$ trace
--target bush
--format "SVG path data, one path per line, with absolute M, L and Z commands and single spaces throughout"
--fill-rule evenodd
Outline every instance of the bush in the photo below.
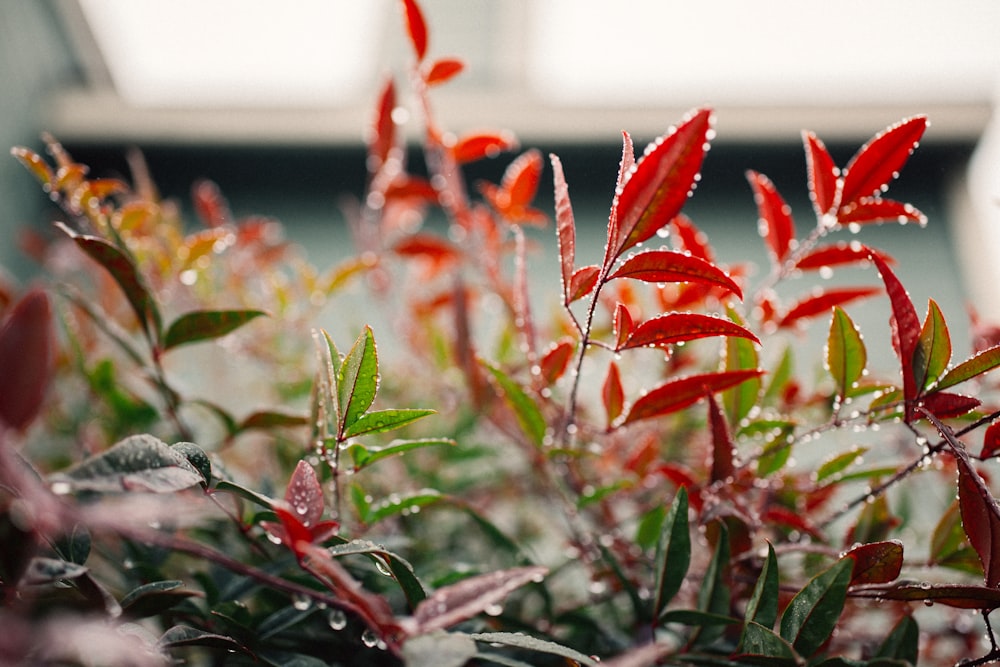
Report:
M 24 291 L 5 286 L 0 334 L 0 620 L 4 663 L 73 664 L 455 665 L 653 664 L 888 665 L 1000 660 L 988 612 L 1000 605 L 1000 511 L 986 472 L 1000 441 L 988 372 L 1000 365 L 996 331 L 979 324 L 973 357 L 953 363 L 948 326 L 933 299 L 922 321 L 885 252 L 834 236 L 885 221 L 926 223 L 914 207 L 882 196 L 921 139 L 928 120 L 912 117 L 879 132 L 840 169 L 815 134 L 803 134 L 815 226 L 802 237 L 782 196 L 766 175 L 748 171 L 771 267 L 754 289 L 745 270 L 716 263 L 708 238 L 681 211 L 695 184 L 713 132 L 711 109 L 694 110 L 637 157 L 626 133 L 602 258 L 581 266 L 569 188 L 558 156 L 550 156 L 560 277 L 552 318 L 537 317 L 528 292 L 531 240 L 549 221 L 534 204 L 544 169 L 543 155 L 530 149 L 511 161 L 500 183 L 465 187 L 462 166 L 518 147 L 506 132 L 453 136 L 435 121 L 432 90 L 462 72 L 459 59 L 429 59 L 425 21 L 414 0 L 402 2 L 413 53 L 412 92 L 424 117 L 426 178 L 410 172 L 395 115 L 397 92 L 391 80 L 381 90 L 368 144 L 366 195 L 350 212 L 357 255 L 324 273 L 310 266 L 271 219 L 234 219 L 215 185 L 203 181 L 192 190 L 200 222 L 193 231 L 138 167 L 133 183 L 93 177 L 51 138 L 52 162 L 24 148 L 12 151 L 66 214 L 44 256 L 51 280 Z M 360 320 L 351 346 L 309 326 L 346 285 L 362 283 L 397 325 L 393 366 L 382 370 L 373 329 Z M 885 293 L 899 377 L 870 376 L 865 342 L 846 309 Z M 820 379 L 809 384 L 794 366 L 795 339 L 782 333 L 828 322 Z M 795 289 L 798 280 L 851 267 L 877 272 L 879 285 Z M 445 234 L 423 224 L 430 210 L 444 212 Z M 955 501 L 933 508 L 927 488 L 952 496 Z M 805 295 L 792 301 L 777 295 L 779 283 Z

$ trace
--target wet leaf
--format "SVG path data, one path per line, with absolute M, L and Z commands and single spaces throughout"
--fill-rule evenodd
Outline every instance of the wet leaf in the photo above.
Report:
M 236 432 L 242 432 L 248 430 L 268 430 L 280 427 L 292 427 L 304 425 L 308 422 L 307 417 L 302 414 L 298 414 L 265 410 L 254 412 L 243 419 L 235 428 Z
M 551 385 L 564 375 L 576 350 L 576 340 L 567 337 L 555 342 L 539 361 L 541 375 L 546 385 Z
M 500 645 L 523 649 L 538 653 L 542 653 L 566 658 L 574 662 L 587 667 L 600 667 L 600 663 L 591 657 L 557 643 L 539 639 L 520 633 L 495 632 L 475 633 L 469 635 L 473 640 L 491 645 Z
M 780 626 L 780 635 L 793 646 L 796 652 L 804 656 L 811 656 L 823 645 L 833 632 L 844 606 L 853 566 L 853 560 L 843 559 L 811 579 L 802 590 L 798 592 L 789 604 L 782 615 Z
M 197 646 L 242 652 L 246 654 L 251 654 L 247 648 L 231 637 L 215 633 L 208 632 L 184 625 L 175 625 L 167 630 L 160 638 L 158 644 L 164 648 L 178 648 L 192 646 Z
M 194 443 L 190 442 L 179 442 L 171 445 L 172 449 L 182 454 L 188 461 L 201 475 L 203 479 L 203 485 L 207 485 L 212 480 L 212 469 L 211 462 L 206 452 L 200 447 Z
M 579 269 L 574 273 L 570 282 L 570 286 L 567 305 L 590 294 L 596 286 L 600 272 L 600 268 L 595 265 L 589 265 Z
M 762 384 L 759 377 L 740 384 L 722 393 L 722 404 L 731 425 L 740 424 L 758 404 Z M 759 367 L 759 356 L 757 346 L 753 340 L 737 336 L 729 336 L 725 339 L 723 371 L 751 370 Z M 744 323 L 736 311 L 728 308 L 728 315 L 732 321 L 743 327 Z
M 369 555 L 377 564 L 387 567 L 397 582 L 406 597 L 411 610 L 415 609 L 420 602 L 426 598 L 426 593 L 414 572 L 412 565 L 399 555 L 367 540 L 356 540 L 329 548 L 329 553 L 335 557 L 356 554 L 362 554 Z
M 871 255 L 876 254 L 887 264 L 892 264 L 896 261 L 881 251 L 875 250 L 856 241 L 848 242 L 844 241 L 831 244 L 818 245 L 796 261 L 795 268 L 802 270 L 820 270 L 826 268 L 855 264 L 865 264 L 870 261 Z
M 456 163 L 463 164 L 497 156 L 502 152 L 513 150 L 517 148 L 518 142 L 512 133 L 508 132 L 495 133 L 475 134 L 460 138 L 450 149 Z
M 547 567 L 529 566 L 497 571 L 464 579 L 455 584 L 439 589 L 418 605 L 414 613 L 414 618 L 419 628 L 417 634 L 421 634 L 447 628 L 472 617 L 506 598 L 512 591 L 534 581 L 538 581 L 548 573 Z
M 835 455 L 823 462 L 816 471 L 816 481 L 821 482 L 827 479 L 835 476 L 841 473 L 857 461 L 862 458 L 867 451 L 867 448 L 860 447 L 856 447 L 847 451 Z
M 392 113 L 396 106 L 396 95 L 394 82 L 390 77 L 385 83 L 379 95 L 368 139 L 368 168 L 374 174 L 386 161 L 396 144 L 396 125 L 392 117 Z
M 705 154 L 711 128 L 712 111 L 708 109 L 699 109 L 683 120 L 681 124 L 649 145 L 646 152 L 633 168 L 624 171 L 624 181 L 613 201 L 609 224 L 609 245 L 605 265 L 608 266 L 625 251 L 647 240 L 677 215 L 686 201 L 701 167 Z
M 624 406 L 624 391 L 622 385 L 618 365 L 613 361 L 609 364 L 606 377 L 602 386 L 602 401 L 604 406 L 607 419 L 608 428 L 621 416 Z
M 701 258 L 708 262 L 714 262 L 714 253 L 705 234 L 685 215 L 681 213 L 672 220 L 671 224 L 680 242 L 680 249 L 695 257 Z
M 779 601 L 779 576 L 776 556 L 772 545 L 768 542 L 768 552 L 763 566 L 745 610 L 745 619 L 747 624 L 754 623 L 769 629 L 774 627 L 778 617 Z M 746 645 L 746 627 L 741 645 Z
M 940 308 L 934 300 L 930 298 L 927 314 L 919 334 L 913 357 L 913 372 L 917 389 L 921 391 L 929 388 L 946 368 L 951 357 L 952 348 L 949 331 Z
M 48 164 L 39 154 L 25 147 L 12 147 L 11 154 L 24 166 L 25 166 L 40 183 L 44 191 L 51 192 L 54 188 L 55 176 Z
M 546 421 L 535 401 L 522 389 L 520 385 L 498 368 L 488 364 L 484 364 L 490 372 L 498 385 L 506 402 L 510 406 L 521 429 L 533 444 L 540 447 L 543 443 L 547 427 Z
M 300 460 L 295 469 L 286 488 L 284 499 L 297 516 L 298 520 L 306 527 L 310 528 L 321 520 L 325 505 L 323 491 L 314 468 L 304 460 Z
M 758 223 L 760 234 L 766 243 L 773 263 L 779 265 L 785 261 L 795 237 L 795 228 L 790 208 L 769 178 L 762 174 L 749 170 L 746 175 L 753 190 L 759 218 Z
M 909 204 L 878 197 L 865 197 L 844 207 L 838 214 L 838 221 L 843 225 L 862 225 L 889 221 L 903 223 L 914 222 L 926 225 L 927 219 L 924 214 Z
M 422 61 L 426 55 L 428 38 L 427 27 L 421 9 L 415 0 L 402 0 L 403 4 L 405 22 L 408 35 L 418 62 Z
M 636 400 L 627 414 L 623 424 L 629 424 L 638 421 L 663 416 L 683 409 L 704 398 L 707 393 L 722 391 L 753 378 L 758 377 L 764 372 L 758 369 L 700 374 L 673 379 L 658 386 Z
M 145 618 L 157 615 L 170 609 L 186 599 L 199 596 L 198 591 L 182 590 L 184 582 L 172 580 L 168 581 L 159 581 L 146 584 L 132 590 L 121 600 L 122 613 L 130 618 Z
M 565 306 L 574 301 L 573 281 L 575 260 L 576 234 L 575 220 L 566 180 L 560 159 L 554 154 L 550 154 L 550 161 L 553 171 L 556 225 L 558 248 L 560 260 L 561 279 Z M 594 278 L 595 282 L 597 277 L 595 272 Z
M 985 460 L 994 456 L 1000 451 L 1000 420 L 990 424 L 984 432 L 983 441 L 983 445 L 980 454 L 980 458 Z
M 394 494 L 381 502 L 371 505 L 367 514 L 361 518 L 365 524 L 373 524 L 391 517 L 416 511 L 420 508 L 441 502 L 447 498 L 438 491 L 433 489 L 426 489 L 408 494 Z
M 480 183 L 480 189 L 493 208 L 507 220 L 514 223 L 543 224 L 548 220 L 545 214 L 530 205 L 536 195 L 540 180 L 543 164 L 541 153 L 535 149 L 530 149 L 514 160 L 505 171 L 499 188 L 488 183 Z
M 628 308 L 624 303 L 618 302 L 615 307 L 612 324 L 616 342 L 616 349 L 620 349 L 625 346 L 634 329 L 634 321 Z
M 688 513 L 689 509 L 687 489 L 680 486 L 663 523 L 657 548 L 655 594 L 653 604 L 653 618 L 659 618 L 670 602 L 680 589 L 689 568 L 691 556 L 691 548 Z
M 355 469 L 359 470 L 385 458 L 425 447 L 444 445 L 456 445 L 455 441 L 447 438 L 430 438 L 426 439 L 418 439 L 394 440 L 387 445 L 379 447 L 371 447 L 355 443 L 348 446 L 348 450 L 354 462 Z
M 742 290 L 726 273 L 706 260 L 680 252 L 668 250 L 648 250 L 636 254 L 630 257 L 609 276 L 609 280 L 620 278 L 630 278 L 652 283 L 669 283 L 684 282 L 704 284 L 722 287 L 742 299 Z
M 363 415 L 345 431 L 344 436 L 351 437 L 384 432 L 397 429 L 416 421 L 422 418 L 437 413 L 430 409 L 388 409 L 369 412 Z
M 792 667 L 801 663 L 791 645 L 768 627 L 755 622 L 749 622 L 744 629 L 743 635 L 742 652 L 734 656 L 740 663 L 753 661 L 773 667 Z
M 338 402 L 341 422 L 337 434 L 342 436 L 370 407 L 374 401 L 379 383 L 377 352 L 373 333 L 370 326 L 365 326 L 364 330 L 357 339 L 340 366 L 337 377 Z
M 881 291 L 878 287 L 844 287 L 842 288 L 831 288 L 824 290 L 818 290 L 809 296 L 795 303 L 778 322 L 779 327 L 789 327 L 803 320 L 829 313 L 836 306 L 842 306 L 848 303 L 873 296 Z
M 867 352 L 860 332 L 852 320 L 839 306 L 835 306 L 826 345 L 826 366 L 835 381 L 838 401 L 846 398 L 863 375 L 867 364 Z
M 867 197 L 881 193 L 891 180 L 895 178 L 914 150 L 928 125 L 928 119 L 923 116 L 914 116 L 885 129 L 860 148 L 844 169 L 841 205 L 847 206 L 863 197 Z
M 947 371 L 938 381 L 936 389 L 941 390 L 956 385 L 992 370 L 1000 365 L 1000 344 L 981 351 L 970 358 Z
M 33 422 L 41 410 L 55 368 L 56 338 L 51 300 L 45 291 L 40 288 L 31 288 L 14 305 L 5 311 L 6 317 L 0 323 L 0 384 L 0 422 L 16 430 L 24 430 Z
M 67 470 L 49 477 L 50 484 L 67 484 L 68 490 L 101 492 L 136 491 L 160 493 L 170 493 L 190 487 L 203 481 L 201 473 L 191 465 L 183 454 L 151 435 L 142 434 L 128 437 L 101 453 L 89 458 Z
M 803 131 L 803 138 L 807 168 L 809 195 L 818 216 L 829 213 L 836 203 L 839 171 L 824 144 L 813 132 Z
M 960 394 L 940 391 L 935 391 L 919 398 L 917 405 L 929 411 L 939 419 L 947 419 L 964 415 L 979 407 L 983 403 L 977 398 Z
M 922 601 L 963 609 L 973 609 L 992 610 L 1000 607 L 1000 590 L 986 586 L 951 584 L 907 583 L 896 583 L 885 585 L 877 585 L 861 587 L 851 591 L 851 597 L 871 598 L 879 600 Z
M 177 318 L 168 328 L 163 340 L 163 347 L 165 351 L 178 346 L 222 337 L 258 317 L 266 315 L 263 311 L 255 310 L 201 310 L 186 313 Z
M 464 70 L 465 65 L 462 60 L 455 58 L 441 58 L 431 63 L 429 67 L 425 67 L 425 72 L 423 76 L 425 83 L 429 86 L 434 86 L 442 84 L 452 79 Z
M 695 313 L 669 313 L 646 320 L 634 327 L 624 344 L 619 346 L 618 350 L 646 347 L 664 347 L 668 345 L 707 337 L 722 336 L 732 336 L 741 337 L 759 343 L 759 339 L 751 332 L 739 325 L 723 318 Z
M 843 558 L 853 560 L 853 566 L 850 579 L 850 586 L 887 583 L 893 581 L 899 576 L 903 563 L 903 544 L 897 540 L 893 540 L 859 545 L 846 553 Z

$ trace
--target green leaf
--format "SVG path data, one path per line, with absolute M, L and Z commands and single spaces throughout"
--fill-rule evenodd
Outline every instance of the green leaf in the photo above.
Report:
M 868 449 L 864 447 L 856 447 L 844 452 L 836 455 L 826 460 L 817 468 L 816 475 L 816 481 L 820 482 L 826 479 L 837 475 L 845 470 L 855 462 L 862 458 Z
M 902 617 L 876 651 L 873 657 L 903 660 L 913 665 L 917 665 L 919 654 L 919 627 L 917 622 L 912 616 L 907 614 Z
M 82 524 L 76 522 L 69 531 L 60 536 L 54 543 L 54 547 L 58 554 L 67 561 L 81 565 L 85 564 L 91 551 L 92 541 L 90 531 Z
M 175 606 L 182 601 L 191 597 L 200 596 L 198 592 L 187 590 L 180 590 L 185 583 L 181 581 L 168 580 L 154 582 L 140 586 L 129 593 L 121 600 L 121 606 L 124 614 L 132 618 L 147 618 L 161 613 Z
M 272 508 L 274 500 L 257 492 L 229 480 L 219 480 L 214 487 L 214 491 L 231 493 L 270 510 Z
M 164 351 L 183 345 L 222 337 L 254 319 L 267 314 L 262 311 L 256 310 L 200 310 L 185 313 L 172 322 L 164 335 L 163 346 Z
M 727 390 L 722 393 L 723 404 L 730 424 L 739 424 L 758 403 L 762 383 L 760 378 L 756 377 Z M 740 337 L 731 336 L 726 338 L 725 345 L 725 371 L 751 370 L 759 367 L 759 357 L 756 345 L 751 340 Z M 734 310 L 729 309 L 729 318 L 738 325 L 746 326 L 741 317 Z
M 689 568 L 691 555 L 691 547 L 689 527 L 689 506 L 687 489 L 680 487 L 663 522 L 657 549 L 655 593 L 653 611 L 653 618 L 658 618 L 680 589 Z
M 455 441 L 447 438 L 428 438 L 426 439 L 397 439 L 385 446 L 381 447 L 368 446 L 357 443 L 351 444 L 347 450 L 352 457 L 356 471 L 364 468 L 379 460 L 420 448 L 442 445 L 456 445 Z
M 228 636 L 206 632 L 189 626 L 177 625 L 168 629 L 160 638 L 158 644 L 164 648 L 176 648 L 190 646 L 197 646 L 244 652 L 250 654 L 249 650 L 234 639 Z
M 80 249 L 109 272 L 112 277 L 123 291 L 149 341 L 153 343 L 159 342 L 162 326 L 161 317 L 153 296 L 133 260 L 126 252 L 98 237 L 80 234 L 62 223 L 55 224 L 72 239 Z
M 635 541 L 637 545 L 644 549 L 649 549 L 657 545 L 667 514 L 667 509 L 661 505 L 656 505 L 642 516 L 637 527 Z
M 951 357 L 952 349 L 950 335 L 944 318 L 938 305 L 934 300 L 930 298 L 927 315 L 921 329 L 919 338 L 914 353 L 913 368 L 917 389 L 924 390 L 931 386 L 946 368 Z
M 798 665 L 799 661 L 794 650 L 790 644 L 766 626 L 753 622 L 749 622 L 744 630 L 742 653 L 734 657 L 741 663 L 745 661 L 755 664 L 765 664 L 771 667 L 780 667 Z
M 343 435 L 345 438 L 384 432 L 397 429 L 432 414 L 437 412 L 431 409 L 388 409 L 378 411 L 368 412 L 364 414 L 348 427 Z
M 729 563 L 731 552 L 728 528 L 724 522 L 718 521 L 718 541 L 711 560 L 706 571 L 698 592 L 698 610 L 719 615 L 727 615 L 730 609 L 731 593 L 727 584 Z M 707 643 L 718 637 L 722 631 L 721 626 L 712 628 L 703 628 L 698 637 L 699 643 Z
M 60 492 L 83 491 L 109 492 L 124 491 L 138 491 L 160 493 L 175 492 L 203 482 L 202 474 L 190 463 L 183 453 L 174 449 L 151 435 L 144 434 L 128 437 L 102 453 L 92 457 L 65 471 L 49 476 L 49 483 Z
M 867 352 L 860 332 L 849 316 L 837 305 L 834 309 L 827 341 L 825 362 L 828 370 L 835 381 L 838 400 L 842 400 L 849 395 L 851 390 L 862 376 L 867 365 Z
M 535 446 L 542 446 L 546 431 L 546 421 L 535 401 L 515 382 L 500 369 L 484 362 L 485 366 L 491 373 L 502 391 L 507 404 L 511 407 L 522 430 Z
M 341 364 L 337 377 L 338 403 L 340 407 L 340 420 L 338 434 L 343 435 L 370 407 L 374 401 L 378 386 L 378 368 L 377 353 L 372 328 L 367 325 Z
M 772 545 L 768 542 L 768 554 L 763 567 L 747 605 L 745 613 L 745 619 L 748 624 L 752 622 L 768 628 L 773 628 L 778 616 L 779 594 L 779 586 L 778 567 L 775 553 Z
M 501 645 L 567 658 L 587 667 L 598 667 L 599 663 L 589 656 L 557 643 L 528 636 L 520 633 L 498 632 L 490 632 L 488 633 L 476 633 L 469 635 L 473 640 L 493 645 Z
M 206 452 L 200 447 L 194 443 L 190 442 L 179 442 L 171 445 L 172 449 L 182 454 L 187 460 L 199 473 L 202 477 L 205 485 L 212 480 L 212 469 L 211 462 Z
M 363 554 L 371 556 L 380 567 L 384 566 L 388 568 L 404 593 L 411 610 L 426 598 L 426 593 L 422 585 L 417 578 L 411 564 L 399 555 L 367 540 L 356 540 L 329 548 L 330 555 L 336 557 L 357 554 Z
M 1000 365 L 1000 344 L 982 351 L 951 369 L 940 378 L 935 389 L 940 390 L 953 386 L 987 372 Z
M 785 348 L 777 365 L 769 374 L 769 382 L 764 392 L 764 401 L 772 401 L 780 397 L 785 390 L 789 380 L 793 378 L 794 370 L 794 356 L 790 345 Z
M 842 559 L 828 569 L 813 577 L 800 592 L 796 594 L 782 615 L 780 627 L 780 636 L 793 645 L 796 651 L 806 657 L 813 655 L 827 640 L 835 628 L 846 600 L 847 590 L 851 577 L 854 562 L 850 559 Z
M 234 426 L 234 434 L 249 430 L 268 430 L 281 427 L 297 427 L 308 423 L 307 417 L 302 414 L 264 410 L 253 412 Z
M 789 439 L 793 436 L 795 424 L 776 422 L 774 428 L 767 434 L 767 438 L 757 462 L 757 475 L 763 478 L 781 470 L 789 460 L 792 449 L 792 443 Z
M 730 616 L 695 610 L 683 609 L 667 611 L 660 617 L 659 622 L 662 627 L 670 623 L 676 623 L 694 627 L 708 627 L 738 624 L 740 620 Z
M 435 489 L 426 489 L 411 494 L 403 495 L 394 494 L 380 503 L 372 505 L 367 516 L 362 518 L 366 524 L 373 524 L 386 518 L 400 514 L 407 513 L 444 500 L 445 496 Z

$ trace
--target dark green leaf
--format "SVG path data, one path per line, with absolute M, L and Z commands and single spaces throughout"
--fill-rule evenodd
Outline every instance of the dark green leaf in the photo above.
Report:
M 263 640 L 268 639 L 291 627 L 301 624 L 309 616 L 316 612 L 316 607 L 310 604 L 306 610 L 299 610 L 293 604 L 279 609 L 265 618 L 257 625 L 256 636 Z
M 729 616 L 696 610 L 682 609 L 677 610 L 670 610 L 661 615 L 659 621 L 660 625 L 666 625 L 672 623 L 676 623 L 694 627 L 705 627 L 720 626 L 738 624 L 740 620 Z
M 491 632 L 487 633 L 476 633 L 469 635 L 473 640 L 493 645 L 502 645 L 567 658 L 587 667 L 599 667 L 599 663 L 589 656 L 567 647 L 550 641 L 539 639 L 518 633 L 498 632 Z
M 384 432 L 397 429 L 436 412 L 430 409 L 388 409 L 365 413 L 346 429 L 343 437 L 351 437 Z
M 176 648 L 190 646 L 197 646 L 244 652 L 248 654 L 251 652 L 247 648 L 233 638 L 223 635 L 206 632 L 189 626 L 177 625 L 168 629 L 159 640 L 159 645 L 164 648 Z
M 268 430 L 281 427 L 294 427 L 306 424 L 308 420 L 306 416 L 302 414 L 271 411 L 257 411 L 244 418 L 239 424 L 234 427 L 236 432 L 241 432 L 252 429 L 261 430 Z
M 690 564 L 691 550 L 688 510 L 688 496 L 685 487 L 679 488 L 663 523 L 657 550 L 656 564 L 656 579 L 653 612 L 653 618 L 658 618 L 679 590 L 687 573 Z
M 908 614 L 902 617 L 879 647 L 873 657 L 878 658 L 898 659 L 916 666 L 919 655 L 919 627 L 916 620 Z
M 35 557 L 30 562 L 27 569 L 22 578 L 22 583 L 29 585 L 38 585 L 51 584 L 59 581 L 73 579 L 82 576 L 88 572 L 88 567 L 56 558 L 40 557 Z
M 773 628 L 778 617 L 779 591 L 778 567 L 775 553 L 772 545 L 768 542 L 768 553 L 763 567 L 747 605 L 745 613 L 745 619 L 747 623 L 756 623 L 767 628 Z
M 140 586 L 129 593 L 121 600 L 122 612 L 131 618 L 144 618 L 156 615 L 173 607 L 185 599 L 200 595 L 197 591 L 180 590 L 183 585 L 183 581 L 159 581 Z
M 195 444 L 190 442 L 177 442 L 170 447 L 183 455 L 188 461 L 202 476 L 205 484 L 211 481 L 212 477 L 212 469 L 211 462 L 207 454 L 202 448 Z
M 539 447 L 543 444 L 547 427 L 545 419 L 535 401 L 513 380 L 498 368 L 485 363 L 487 368 L 491 373 L 502 391 L 507 404 L 511 407 L 522 430 L 532 443 Z
M 698 591 L 698 610 L 718 615 L 728 615 L 732 596 L 727 582 L 731 549 L 728 529 L 724 522 L 718 521 L 719 530 L 716 547 Z M 706 643 L 718 637 L 722 631 L 721 627 L 703 628 L 698 637 L 699 642 Z
M 172 322 L 164 335 L 163 346 L 164 351 L 183 345 L 222 337 L 257 317 L 265 315 L 264 311 L 254 310 L 201 310 L 185 313 Z
M 751 662 L 755 664 L 764 664 L 775 667 L 798 665 L 799 661 L 794 650 L 790 644 L 767 627 L 754 622 L 749 622 L 744 630 L 742 653 L 735 657 L 741 662 Z
M 849 316 L 838 306 L 834 306 L 826 348 L 826 365 L 836 384 L 837 398 L 841 400 L 850 395 L 851 390 L 862 376 L 867 364 L 867 353 L 861 334 Z
M 91 534 L 84 524 L 75 523 L 69 531 L 60 536 L 54 545 L 57 552 L 67 561 L 81 565 L 85 564 L 90 553 L 92 544 Z
M 374 336 L 370 327 L 366 327 L 354 344 L 342 363 L 337 376 L 338 400 L 341 422 L 339 426 L 339 434 L 345 433 L 372 406 L 378 387 L 378 362 Z
M 943 315 L 938 305 L 934 300 L 930 298 L 927 315 L 921 329 L 919 338 L 914 352 L 913 369 L 917 388 L 921 390 L 926 389 L 932 385 L 946 368 L 950 360 L 952 351 L 950 335 Z
M 67 492 L 84 490 L 101 492 L 138 491 L 161 493 L 175 492 L 203 482 L 202 475 L 181 452 L 175 450 L 152 435 L 145 434 L 128 437 L 107 450 L 82 462 L 66 471 L 50 476 L 49 482 L 61 491 Z
M 380 567 L 387 567 L 400 586 L 412 610 L 426 597 L 426 593 L 422 585 L 417 578 L 411 564 L 400 556 L 386 549 L 367 540 L 356 540 L 329 548 L 330 555 L 336 557 L 355 554 L 363 554 L 368 555 L 377 562 Z
M 846 600 L 847 589 L 850 582 L 853 563 L 851 559 L 843 559 L 811 579 L 802 590 L 797 593 L 783 613 L 780 626 L 780 636 L 793 645 L 796 651 L 804 656 L 811 656 L 824 644 L 834 630 Z

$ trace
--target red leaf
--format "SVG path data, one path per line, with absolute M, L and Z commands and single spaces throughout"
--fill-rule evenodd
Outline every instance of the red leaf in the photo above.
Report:
M 453 78 L 464 70 L 465 65 L 461 60 L 454 58 L 443 58 L 433 62 L 429 68 L 425 68 L 425 72 L 423 76 L 425 83 L 429 86 L 439 85 Z
M 403 175 L 394 179 L 385 190 L 384 197 L 386 201 L 401 201 L 406 200 L 428 202 L 438 202 L 438 193 L 427 179 Z
M 880 292 L 878 287 L 847 287 L 845 288 L 833 288 L 826 290 L 822 290 L 794 304 L 778 322 L 779 327 L 788 327 L 801 320 L 829 313 L 834 306 L 840 306 L 852 301 L 869 297 Z
M 742 292 L 739 286 L 723 271 L 708 261 L 681 252 L 666 250 L 648 250 L 629 257 L 608 279 L 631 278 L 652 283 L 690 282 L 715 285 L 725 288 L 742 299 Z
M 635 164 L 634 149 L 632 138 L 628 132 L 623 132 L 623 143 L 622 156 L 620 161 L 619 170 L 616 183 L 616 187 L 622 187 L 625 181 Z
M 553 170 L 554 190 L 558 248 L 560 257 L 561 277 L 565 306 L 576 299 L 571 298 L 575 257 L 575 247 L 576 239 L 575 220 L 570 199 L 568 187 L 560 160 L 555 154 L 550 154 L 550 160 Z
M 623 345 L 618 346 L 618 350 L 642 347 L 660 347 L 679 342 L 714 336 L 737 336 L 760 343 L 756 336 L 736 323 L 717 317 L 695 313 L 668 313 L 647 320 L 636 326 Z
M 542 170 L 542 158 L 539 151 L 533 149 L 524 153 L 512 162 L 506 170 L 500 188 L 488 183 L 479 184 L 481 190 L 494 209 L 509 221 L 514 223 L 523 222 L 538 224 L 546 222 L 545 214 L 530 205 L 536 194 Z
M 991 424 L 984 433 L 983 442 L 983 446 L 979 457 L 984 460 L 995 456 L 1000 448 L 1000 420 Z
M 426 54 L 428 37 L 426 23 L 420 8 L 415 0 L 403 0 L 407 32 L 409 36 L 418 62 L 423 60 Z
M 735 469 L 734 464 L 735 448 L 726 419 L 713 395 L 709 394 L 707 398 L 709 410 L 709 421 L 713 442 L 711 472 L 711 482 L 718 482 L 726 480 L 732 477 Z
M 199 180 L 192 187 L 192 197 L 194 209 L 204 224 L 210 227 L 217 227 L 232 221 L 232 215 L 227 202 L 219 188 L 214 182 L 207 180 Z
M 438 262 L 456 261 L 460 256 L 460 251 L 453 243 L 435 235 L 420 233 L 405 238 L 396 244 L 393 249 L 398 255 L 413 257 L 422 256 Z
M 600 272 L 600 268 L 595 265 L 588 265 L 577 270 L 571 278 L 568 299 L 569 304 L 589 294 L 595 288 Z
M 0 328 L 0 421 L 14 429 L 23 430 L 35 419 L 40 410 L 53 372 L 55 353 L 55 337 L 52 308 L 48 295 L 41 288 L 33 288 L 24 294 L 9 311 Z
M 833 160 L 822 141 L 813 132 L 803 131 L 803 138 L 807 164 L 809 195 L 817 215 L 822 216 L 830 212 L 836 203 L 839 172 Z
M 613 318 L 613 327 L 616 337 L 616 348 L 621 349 L 631 335 L 634 329 L 634 323 L 631 314 L 626 305 L 622 303 L 617 303 Z
M 396 143 L 396 125 L 392 117 L 392 112 L 396 105 L 396 97 L 393 79 L 388 79 L 385 84 L 379 96 L 370 130 L 370 135 L 368 139 L 368 168 L 371 173 L 376 172 L 385 162 Z
M 630 424 L 641 420 L 658 417 L 673 413 L 692 405 L 709 393 L 723 391 L 755 377 L 762 375 L 763 371 L 759 369 L 718 372 L 684 377 L 671 380 L 658 386 L 636 400 L 623 423 Z
M 576 348 L 575 340 L 568 338 L 564 338 L 553 345 L 542 357 L 539 363 L 542 377 L 546 385 L 550 385 L 557 381 L 565 372 Z
M 890 221 L 896 221 L 900 223 L 915 222 L 926 225 L 927 219 L 924 214 L 909 204 L 878 197 L 864 197 L 843 207 L 837 215 L 839 224 L 852 225 L 859 225 Z
M 947 392 L 936 391 L 920 398 L 919 405 L 933 414 L 939 419 L 946 419 L 961 416 L 975 409 L 981 405 L 981 401 L 973 397 Z
M 767 176 L 753 171 L 749 171 L 745 174 L 753 190 L 759 216 L 758 225 L 760 234 L 767 244 L 773 264 L 781 264 L 788 254 L 795 236 L 795 230 L 790 208 Z
M 26 167 L 41 184 L 43 189 L 47 192 L 51 192 L 54 186 L 55 176 L 48 164 L 39 154 L 25 147 L 15 147 L 11 149 L 11 154 Z
M 269 522 L 262 522 L 262 526 L 273 536 L 277 538 L 300 558 L 304 551 L 304 546 L 312 543 L 312 532 L 299 519 L 293 511 L 282 502 L 273 502 L 272 509 L 280 521 L 280 526 Z
M 855 547 L 843 556 L 854 561 L 850 583 L 851 586 L 871 584 L 884 584 L 895 580 L 900 574 L 903 562 L 903 546 L 900 542 L 893 540 L 865 544 Z
M 841 206 L 845 207 L 864 197 L 868 197 L 883 192 L 890 181 L 895 178 L 914 150 L 928 125 L 928 119 L 923 116 L 915 116 L 885 129 L 860 148 L 844 169 Z
M 621 381 L 619 370 L 617 364 L 612 361 L 609 365 L 607 374 L 602 387 L 602 400 L 606 411 L 608 427 L 610 428 L 615 421 L 619 418 L 622 413 L 624 406 L 624 392 Z
M 895 263 L 894 259 L 882 252 L 868 247 L 857 241 L 843 241 L 832 244 L 817 246 L 803 256 L 795 263 L 795 267 L 801 270 L 817 270 L 827 267 L 839 266 L 860 263 L 867 263 L 870 259 L 871 255 L 876 254 L 886 263 Z
M 803 515 L 785 507 L 779 505 L 771 506 L 764 510 L 760 517 L 761 522 L 766 525 L 775 524 L 779 524 L 808 535 L 812 536 L 817 539 L 823 539 L 819 530 Z
M 309 528 L 318 523 L 322 516 L 324 509 L 324 499 L 322 490 L 314 468 L 305 461 L 300 460 L 295 469 L 287 487 L 284 498 L 298 519 L 305 527 Z
M 914 306 L 902 284 L 884 261 L 874 254 L 872 258 L 884 283 L 890 300 L 892 313 L 893 344 L 901 363 L 904 394 L 904 399 L 908 405 L 906 412 L 907 420 L 912 416 L 912 408 L 909 404 L 917 397 L 918 390 L 912 366 L 915 351 L 919 343 L 921 324 Z
M 681 249 L 686 251 L 692 255 L 710 262 L 714 262 L 714 254 L 707 237 L 685 214 L 680 214 L 673 219 L 672 223 L 680 240 Z
M 649 239 L 679 213 L 694 185 L 705 155 L 710 134 L 712 112 L 708 109 L 700 109 L 686 119 L 677 127 L 650 144 L 642 158 L 630 169 L 624 172 L 624 180 L 613 201 L 609 224 L 609 244 L 606 266 L 616 259 L 626 250 Z
M 456 163 L 462 164 L 480 160 L 487 157 L 492 158 L 498 156 L 501 152 L 515 149 L 518 144 L 516 139 L 510 132 L 502 132 L 497 134 L 476 134 L 459 139 L 450 149 Z

